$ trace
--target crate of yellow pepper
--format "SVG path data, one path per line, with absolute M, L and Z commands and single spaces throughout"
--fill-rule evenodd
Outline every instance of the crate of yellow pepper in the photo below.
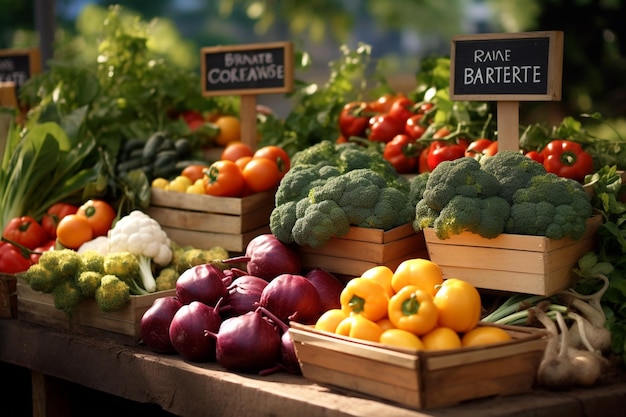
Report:
M 481 295 L 471 283 L 454 278 L 445 279 L 438 265 L 427 259 L 415 258 L 403 262 L 394 270 L 381 266 L 374 267 L 349 281 L 341 294 L 341 308 L 327 310 L 314 325 L 291 324 L 289 332 L 294 344 L 304 377 L 322 385 L 387 400 L 414 409 L 436 408 L 478 398 L 520 393 L 531 389 L 546 344 L 545 333 L 540 329 L 480 324 Z

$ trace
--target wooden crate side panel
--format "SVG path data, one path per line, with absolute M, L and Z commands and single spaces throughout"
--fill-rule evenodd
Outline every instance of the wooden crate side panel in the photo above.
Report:
M 54 307 L 53 301 L 51 295 L 32 290 L 27 284 L 18 282 L 17 289 L 18 319 L 29 323 L 38 324 L 65 330 L 69 330 L 72 326 L 72 322 L 68 316 L 62 311 Z
M 153 188 L 151 190 L 151 205 L 161 207 L 165 207 L 209 213 L 220 213 L 236 215 L 240 215 L 254 210 L 260 205 L 273 205 L 275 191 L 268 191 L 251 195 L 243 198 L 219 197 L 197 194 L 179 193 Z
M 428 253 L 425 248 L 414 253 L 407 254 L 406 256 L 381 263 L 354 259 L 323 255 L 312 253 L 301 252 L 302 264 L 304 268 L 323 268 L 332 273 L 350 276 L 359 276 L 368 269 L 380 265 L 384 265 L 395 271 L 402 261 L 414 258 L 424 258 L 428 259 Z
M 452 278 L 458 278 L 469 282 L 479 288 L 511 292 L 517 292 L 529 294 L 545 295 L 546 289 L 545 275 L 540 273 L 534 274 L 527 274 L 519 272 L 511 272 L 477 268 L 473 268 L 450 266 L 442 266 L 443 275 L 445 279 Z
M 181 245 L 189 245 L 203 249 L 209 249 L 215 246 L 220 246 L 230 252 L 240 252 L 244 251 L 249 241 L 255 237 L 267 233 L 271 233 L 268 225 L 242 234 L 201 232 L 165 227 L 162 228 L 168 235 L 171 240 Z
M 17 293 L 16 291 L 17 279 L 15 275 L 5 274 L 0 274 L 0 318 L 6 318 L 8 319 L 17 317 Z
M 354 377 L 347 375 L 343 372 L 338 370 L 321 367 L 311 364 L 304 364 L 302 368 L 303 374 L 306 378 L 314 382 L 342 391 L 346 390 L 373 397 L 390 401 L 412 408 L 418 409 L 422 408 L 422 399 L 419 392 L 400 386 L 391 386 L 380 381 Z
M 577 241 L 572 241 L 570 245 L 556 249 L 550 250 L 546 253 L 546 264 L 548 273 L 552 271 L 556 271 L 566 267 L 570 268 L 576 264 L 581 256 L 594 249 L 596 240 L 592 237 L 588 237 Z
M 547 239 L 544 237 L 507 234 L 502 234 L 492 239 L 483 238 L 480 236 L 470 232 L 464 232 L 460 234 L 454 235 L 447 239 L 439 239 L 436 235 L 434 228 L 426 228 L 423 231 L 427 244 L 430 242 L 437 242 L 455 246 L 463 246 L 484 247 L 502 249 L 508 249 L 539 252 L 543 252 L 545 248 Z
M 148 210 L 148 214 L 152 217 L 163 227 L 169 227 L 186 230 L 232 233 L 240 233 L 242 230 L 242 216 L 213 213 L 204 213 L 193 211 L 151 206 Z

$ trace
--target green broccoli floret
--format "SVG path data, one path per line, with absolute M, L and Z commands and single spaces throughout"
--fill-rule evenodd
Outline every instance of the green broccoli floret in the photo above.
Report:
M 83 295 L 77 286 L 75 282 L 66 280 L 59 283 L 52 291 L 53 300 L 55 308 L 64 311 L 67 315 L 71 314 L 80 301 L 84 299 Z
M 274 208 L 270 215 L 270 229 L 273 235 L 279 240 L 289 244 L 294 242 L 292 232 L 292 230 L 297 220 L 296 211 L 297 201 L 289 201 Z M 308 198 L 303 200 L 308 201 Z
M 426 228 L 433 227 L 435 221 L 439 215 L 439 211 L 435 211 L 428 206 L 424 200 L 419 200 L 415 207 L 415 218 L 412 223 L 413 229 L 417 232 L 421 231 Z
M 352 223 L 359 227 L 373 228 L 387 230 L 413 221 L 415 212 L 413 207 L 409 206 L 408 195 L 393 187 L 386 187 L 380 189 L 374 206 L 362 220 Z M 352 209 L 345 208 L 348 217 L 355 220 L 352 216 Z
M 116 252 L 105 255 L 103 264 L 104 270 L 104 275 L 113 275 L 125 283 L 130 289 L 130 293 L 134 295 L 145 295 L 150 293 L 146 289 L 141 286 L 142 280 L 141 281 L 139 261 L 136 256 L 129 252 Z
M 443 208 L 433 223 L 437 237 L 441 239 L 446 239 L 453 235 L 468 231 L 479 235 L 486 238 L 494 238 L 503 233 L 505 225 L 510 213 L 510 207 L 508 202 L 503 198 L 496 196 L 492 196 L 484 199 L 467 197 L 462 195 L 457 195 Z
M 85 298 L 93 298 L 96 290 L 100 285 L 101 280 L 103 273 L 99 271 L 84 271 L 78 275 L 76 282 L 77 287 Z
M 69 249 L 62 249 L 60 250 L 56 250 L 44 251 L 38 261 L 39 265 L 49 270 L 60 280 L 74 280 L 81 268 L 81 256 L 76 251 Z
M 511 215 L 505 226 L 505 232 L 515 234 L 534 235 L 545 236 L 552 239 L 560 239 L 567 238 L 578 239 L 582 237 L 586 229 L 586 222 L 593 212 L 590 198 L 579 182 L 550 173 L 531 177 L 528 187 L 517 190 L 513 197 L 513 203 L 511 207 Z
M 485 198 L 498 195 L 501 187 L 496 177 L 491 173 L 482 169 L 480 164 L 476 159 L 469 157 L 465 157 L 454 160 L 442 162 L 432 171 L 428 177 L 425 189 L 423 193 L 423 199 L 430 208 L 436 211 L 441 211 L 455 196 L 460 195 L 472 198 Z
M 130 300 L 131 295 L 129 286 L 123 281 L 114 275 L 104 275 L 101 280 L 101 284 L 96 291 L 94 297 L 99 309 L 103 312 L 113 312 L 119 310 L 125 306 Z
M 328 179 L 341 175 L 337 167 L 329 165 L 327 162 L 321 162 L 315 165 L 297 165 L 289 170 L 282 179 L 275 194 L 275 206 L 277 207 L 290 201 L 297 201 L 308 196 L 309 192 L 313 187 L 324 184 Z
M 98 272 L 102 274 L 104 271 L 103 265 L 104 261 L 104 255 L 94 250 L 89 250 L 80 254 L 81 266 L 80 271 L 91 271 Z
M 55 274 L 50 269 L 45 268 L 42 264 L 39 263 L 31 265 L 24 273 L 23 278 L 33 290 L 47 293 L 51 293 L 56 286 L 61 282 L 60 275 Z
M 426 188 L 426 186 L 430 172 L 424 172 L 415 176 L 409 180 L 409 200 L 410 204 L 414 207 L 422 200 L 424 191 Z
M 315 165 L 321 162 L 327 164 L 336 165 L 337 157 L 337 146 L 335 143 L 328 140 L 323 140 L 295 153 L 291 159 L 291 168 L 301 165 Z
M 492 156 L 481 158 L 480 162 L 482 169 L 494 175 L 501 185 L 499 195 L 504 198 L 510 203 L 512 203 L 513 194 L 519 189 L 526 188 L 533 177 L 545 174 L 546 170 L 542 164 L 516 151 L 505 150 L 499 152 Z
M 167 267 L 163 268 L 155 278 L 157 286 L 156 287 L 156 291 L 162 291 L 166 290 L 175 289 L 177 280 L 180 275 L 178 271 L 173 267 Z
M 346 213 L 342 210 L 336 202 L 332 200 L 323 200 L 322 202 L 309 204 L 302 217 L 298 218 L 293 228 L 292 233 L 295 242 L 300 245 L 307 245 L 315 248 L 324 246 L 331 237 L 336 236 L 342 236 L 348 233 L 350 226 Z

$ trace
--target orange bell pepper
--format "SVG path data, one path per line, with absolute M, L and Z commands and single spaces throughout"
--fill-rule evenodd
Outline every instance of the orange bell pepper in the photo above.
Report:
M 437 326 L 438 311 L 430 294 L 414 285 L 408 285 L 403 288 L 390 299 L 388 305 L 388 317 L 396 328 L 406 330 L 419 336 L 427 333 Z

